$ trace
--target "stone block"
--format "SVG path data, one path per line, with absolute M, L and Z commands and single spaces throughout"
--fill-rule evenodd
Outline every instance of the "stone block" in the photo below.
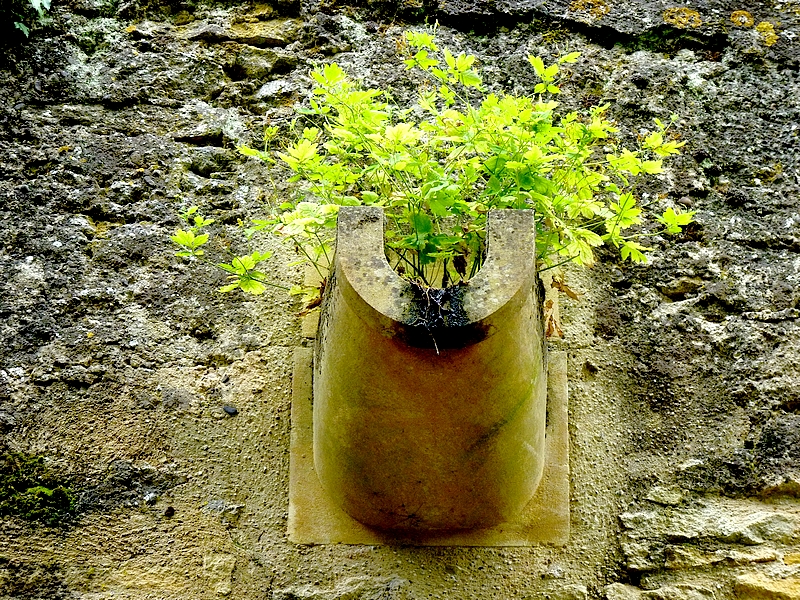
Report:
M 800 600 L 800 578 L 792 577 L 781 579 L 772 579 L 760 574 L 745 574 L 736 579 L 735 590 L 737 597 L 741 600 Z

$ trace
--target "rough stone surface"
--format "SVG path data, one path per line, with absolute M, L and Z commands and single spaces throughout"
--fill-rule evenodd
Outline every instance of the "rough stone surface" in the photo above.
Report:
M 272 595 L 272 600 L 411 600 L 415 598 L 408 590 L 410 582 L 399 577 L 385 578 L 374 578 L 361 576 L 346 578 L 339 582 L 333 587 L 327 588 L 311 585 L 275 590 Z
M 737 596 L 743 600 L 797 600 L 800 596 L 800 578 L 795 577 L 791 577 L 783 579 L 772 579 L 757 575 L 748 574 L 737 578 L 735 586 Z
M 405 0 L 315 0 L 267 3 L 158 0 L 63 0 L 25 45 L 5 39 L 0 75 L 0 432 L 2 448 L 41 456 L 72 478 L 80 502 L 74 520 L 60 528 L 44 528 L 4 516 L 0 525 L 0 596 L 11 598 L 181 598 L 349 597 L 352 577 L 367 577 L 363 593 L 380 598 L 382 581 L 401 579 L 408 598 L 679 598 L 796 597 L 800 479 L 800 220 L 798 163 L 800 5 L 794 0 L 760 3 L 573 0 L 496 2 Z M 567 49 L 583 52 L 559 98 L 566 109 L 608 103 L 629 145 L 653 117 L 679 116 L 673 130 L 687 142 L 684 153 L 641 190 L 658 208 L 673 204 L 697 210 L 697 224 L 678 237 L 654 237 L 649 267 L 630 267 L 607 252 L 590 272 L 568 271 L 569 284 L 582 298 L 561 307 L 571 386 L 572 538 L 565 548 L 488 549 L 294 546 L 286 538 L 291 355 L 302 341 L 296 301 L 271 288 L 258 300 L 214 294 L 225 278 L 209 268 L 175 260 L 169 241 L 181 209 L 195 204 L 216 221 L 212 231 L 235 251 L 249 247 L 236 224 L 293 193 L 283 173 L 237 155 L 237 143 L 259 144 L 266 123 L 287 131 L 294 103 L 307 97 L 309 66 L 333 57 L 369 85 L 382 85 L 401 103 L 410 102 L 417 87 L 396 64 L 400 25 L 439 19 L 442 43 L 478 55 L 490 89 L 532 90 L 527 53 L 556 56 Z M 293 251 L 272 239 L 269 274 L 281 282 L 299 281 Z M 226 256 L 222 246 L 209 250 L 212 261 Z M 237 407 L 236 418 L 227 418 L 222 406 Z
M 605 594 L 606 600 L 713 600 L 716 596 L 714 590 L 696 585 L 686 584 L 679 584 L 675 586 L 666 586 L 651 590 L 643 590 L 634 586 L 616 583 L 605 587 Z

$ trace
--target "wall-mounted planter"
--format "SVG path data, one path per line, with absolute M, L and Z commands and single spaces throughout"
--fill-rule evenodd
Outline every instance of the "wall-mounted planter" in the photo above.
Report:
M 534 495 L 544 467 L 547 390 L 543 329 L 534 258 L 535 223 L 531 212 L 508 210 L 490 213 L 487 231 L 487 260 L 476 277 L 450 291 L 424 291 L 395 274 L 384 256 L 383 211 L 374 207 L 342 207 L 339 216 L 336 257 L 325 295 L 314 358 L 313 431 L 314 470 L 331 501 L 361 523 L 383 530 L 432 531 L 488 527 L 515 518 Z

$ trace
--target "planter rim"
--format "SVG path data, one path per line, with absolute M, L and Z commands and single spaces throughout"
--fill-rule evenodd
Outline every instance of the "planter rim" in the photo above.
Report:
M 352 293 L 347 297 L 360 299 L 384 319 L 410 326 L 418 325 L 416 309 L 425 292 L 395 272 L 389 264 L 384 251 L 384 212 L 380 206 L 340 207 L 334 272 L 338 281 L 352 288 Z M 462 318 L 455 323 L 446 325 L 448 329 L 473 326 L 490 320 L 499 310 L 514 305 L 513 298 L 534 285 L 536 273 L 535 254 L 535 226 L 534 211 L 527 209 L 490 210 L 487 220 L 486 243 L 486 260 L 476 276 L 464 283 L 446 289 L 455 291 L 454 295 L 463 308 Z

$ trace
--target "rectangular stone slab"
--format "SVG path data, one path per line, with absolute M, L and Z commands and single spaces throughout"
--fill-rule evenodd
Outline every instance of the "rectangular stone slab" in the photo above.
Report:
M 538 544 L 565 545 L 569 539 L 570 509 L 567 363 L 566 352 L 550 352 L 548 356 L 548 421 L 546 437 L 546 460 L 543 478 L 535 495 L 517 519 L 491 528 L 477 530 L 407 536 L 391 535 L 365 527 L 329 501 L 314 471 L 312 412 L 312 347 L 300 347 L 295 350 L 292 396 L 288 534 L 291 541 L 298 544 L 337 544 L 445 546 L 527 546 Z

